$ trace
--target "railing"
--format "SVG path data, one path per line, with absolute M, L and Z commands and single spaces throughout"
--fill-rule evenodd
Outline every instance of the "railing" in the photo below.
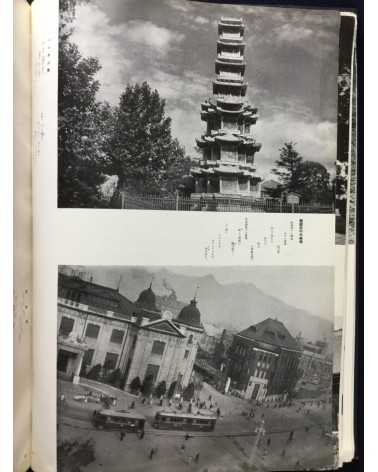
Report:
M 214 197 L 210 194 L 194 194 L 190 197 L 184 197 L 179 195 L 171 196 L 144 194 L 135 195 L 125 192 L 121 192 L 121 197 L 119 203 L 119 207 L 123 209 L 159 210 L 198 211 L 237 212 L 260 212 L 283 213 L 315 213 L 330 214 L 334 213 L 334 209 L 333 205 L 308 204 L 294 204 L 283 202 L 277 199 L 260 199 L 248 197 L 218 196 Z

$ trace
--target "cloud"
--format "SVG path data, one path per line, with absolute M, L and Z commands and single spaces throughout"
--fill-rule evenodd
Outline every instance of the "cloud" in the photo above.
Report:
M 193 8 L 191 4 L 190 4 L 188 0 L 166 0 L 166 4 L 172 8 L 183 13 L 186 13 L 192 10 Z
M 148 21 L 129 21 L 122 36 L 134 43 L 138 43 L 149 47 L 155 50 L 155 52 L 162 54 L 166 54 L 173 45 L 182 41 L 184 37 L 183 33 L 173 32 L 166 28 L 158 26 Z
M 157 57 L 165 57 L 168 53 L 177 48 L 179 43 L 184 39 L 184 34 L 157 25 L 150 21 L 131 20 L 125 23 L 117 24 L 111 23 L 105 12 L 95 5 L 89 4 L 80 4 L 76 10 L 76 19 L 74 33 L 72 39 L 78 45 L 83 56 L 97 57 L 102 67 L 97 77 L 102 85 L 99 94 L 99 99 L 105 99 L 114 104 L 118 103 L 119 96 L 132 74 L 136 74 L 137 80 L 142 81 L 149 78 L 148 69 L 144 69 L 143 73 L 138 74 L 140 61 L 144 58 L 151 68 L 156 66 Z M 161 71 L 161 80 L 156 76 L 156 82 L 167 90 L 167 84 L 164 83 L 164 73 Z M 158 76 L 160 67 L 155 67 Z
M 315 122 L 309 122 L 299 118 L 292 114 L 280 112 L 265 120 L 261 118 L 252 130 L 257 141 L 262 143 L 262 148 L 260 152 L 256 154 L 256 166 L 263 173 L 265 178 L 271 178 L 270 171 L 279 155 L 279 149 L 286 142 L 292 141 L 296 143 L 296 148 L 305 160 L 309 160 L 318 162 L 324 165 L 331 174 L 334 174 L 334 169 L 336 157 L 336 148 L 337 124 L 329 121 Z
M 195 22 L 202 25 L 204 24 L 208 24 L 210 21 L 210 20 L 202 16 L 196 16 L 194 19 Z
M 276 36 L 277 40 L 282 41 L 294 42 L 299 41 L 303 39 L 311 37 L 314 34 L 312 29 L 301 26 L 294 26 L 291 24 L 284 24 L 277 28 L 274 33 Z

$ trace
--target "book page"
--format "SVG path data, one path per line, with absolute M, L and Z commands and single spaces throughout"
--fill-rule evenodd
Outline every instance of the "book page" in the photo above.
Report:
M 23 472 L 31 465 L 31 449 L 32 429 L 31 425 L 32 409 L 32 348 L 31 344 L 32 332 L 32 243 L 31 150 L 31 25 L 30 6 L 23 0 L 16 0 L 14 7 L 15 48 L 14 79 L 14 226 L 14 375 L 14 471 Z
M 55 0 L 33 1 L 33 256 L 34 260 L 33 405 L 33 468 L 41 472 L 70 470 L 73 465 L 88 470 L 122 471 L 130 462 L 139 470 L 226 470 L 303 469 L 330 468 L 337 464 L 338 443 L 332 427 L 332 373 L 335 338 L 335 313 L 346 311 L 335 287 L 335 218 L 332 185 L 336 157 L 338 12 L 236 6 L 168 0 L 157 2 L 59 2 Z M 299 167 L 301 179 L 286 179 L 287 159 Z M 276 60 L 287 76 L 277 82 Z M 313 37 L 323 46 L 314 52 Z M 291 52 L 276 56 L 278 47 Z M 274 27 L 277 36 L 263 36 Z M 313 183 L 315 168 L 321 177 Z M 307 27 L 294 29 L 297 21 Z

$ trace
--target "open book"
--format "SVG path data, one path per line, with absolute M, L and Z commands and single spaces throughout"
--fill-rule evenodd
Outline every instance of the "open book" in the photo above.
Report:
M 14 440 L 14 460 L 16 472 L 85 471 L 206 471 L 210 472 L 331 469 L 352 460 L 355 454 L 354 408 L 356 160 L 356 15 L 352 12 L 174 0 L 34 0 L 31 6 L 23 0 L 15 1 L 15 187 Z

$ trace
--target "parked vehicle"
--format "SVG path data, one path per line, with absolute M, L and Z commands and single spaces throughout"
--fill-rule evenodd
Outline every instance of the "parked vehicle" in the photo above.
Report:
M 119 410 L 103 409 L 98 411 L 94 411 L 92 420 L 93 424 L 97 429 L 118 430 L 122 430 L 128 432 L 134 432 L 139 433 L 144 431 L 145 417 L 134 410 Z
M 178 412 L 160 411 L 156 413 L 153 424 L 153 428 L 162 429 L 200 431 L 213 431 L 216 423 L 216 416 L 184 413 Z

